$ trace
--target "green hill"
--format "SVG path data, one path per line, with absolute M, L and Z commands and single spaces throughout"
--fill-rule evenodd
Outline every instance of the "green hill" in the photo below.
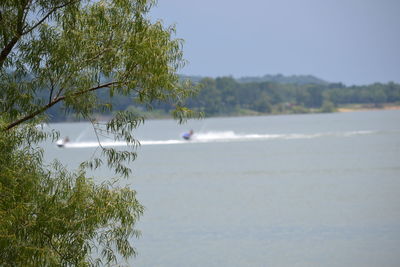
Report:
M 311 75 L 297 75 L 285 76 L 281 74 L 272 75 L 268 74 L 261 77 L 244 77 L 237 79 L 236 80 L 241 83 L 247 83 L 254 82 L 258 83 L 263 82 L 271 82 L 285 84 L 298 84 L 296 85 L 314 84 L 324 85 L 328 84 L 328 82 Z
M 326 81 L 311 75 L 295 75 L 287 76 L 280 74 L 270 75 L 272 74 L 267 74 L 263 76 L 248 76 L 239 78 L 235 78 L 231 77 L 232 78 L 239 83 L 253 83 L 270 82 L 282 84 L 289 84 L 302 85 L 309 84 L 326 85 L 330 83 Z M 199 76 L 181 75 L 181 79 L 188 79 L 196 83 L 200 82 L 203 79 L 207 76 Z

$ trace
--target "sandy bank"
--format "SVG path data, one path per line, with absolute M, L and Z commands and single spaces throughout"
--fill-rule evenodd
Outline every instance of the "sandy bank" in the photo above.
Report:
M 349 112 L 362 111 L 381 110 L 400 110 L 400 105 L 385 105 L 387 106 L 379 107 L 371 107 L 361 106 L 347 107 L 343 107 L 337 108 L 337 111 L 340 112 Z

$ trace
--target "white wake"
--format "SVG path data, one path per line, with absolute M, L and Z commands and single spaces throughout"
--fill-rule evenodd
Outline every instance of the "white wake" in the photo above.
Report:
M 316 133 L 306 134 L 297 133 L 285 134 L 249 134 L 244 133 L 242 134 L 231 131 L 213 132 L 198 133 L 193 135 L 190 141 L 179 139 L 157 140 L 138 140 L 141 146 L 154 145 L 169 145 L 186 144 L 201 143 L 224 142 L 252 141 L 263 140 L 280 140 L 303 139 L 309 139 L 325 137 L 347 137 L 361 135 L 367 135 L 377 133 L 376 131 L 359 131 L 337 132 Z M 99 142 L 92 141 L 82 142 L 84 141 L 68 142 L 64 144 L 63 148 L 89 148 L 100 147 Z M 127 142 L 121 141 L 100 141 L 101 146 L 106 147 L 115 147 L 128 146 Z

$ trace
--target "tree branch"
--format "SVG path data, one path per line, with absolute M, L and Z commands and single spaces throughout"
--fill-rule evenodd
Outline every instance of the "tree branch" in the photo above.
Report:
M 17 29 L 16 35 L 7 44 L 3 49 L 0 54 L 0 68 L 2 68 L 5 61 L 17 42 L 19 41 L 22 36 L 27 34 L 34 30 L 36 28 L 41 24 L 52 14 L 58 9 L 62 8 L 71 4 L 79 2 L 81 0 L 74 0 L 66 3 L 62 5 L 56 6 L 52 9 L 40 20 L 37 23 L 27 30 L 24 30 L 27 25 L 24 25 L 24 24 L 28 11 L 24 11 L 30 8 L 29 7 L 31 3 L 31 1 L 26 1 L 20 10 L 18 10 L 18 14 Z
M 56 6 L 52 9 L 41 19 L 34 25 L 29 29 L 24 31 L 22 34 L 24 35 L 30 33 L 32 31 L 45 21 L 49 16 L 53 14 L 56 10 L 75 3 L 80 2 L 80 0 L 73 0 L 75 1 L 70 1 L 62 5 Z
M 29 14 L 29 10 L 31 6 L 32 2 L 32 0 L 28 0 L 26 3 L 25 8 L 24 6 L 24 11 L 22 21 L 25 22 L 28 15 Z M 26 25 L 21 28 L 21 32 L 23 32 L 23 31 L 27 25 Z M 26 13 L 25 11 L 26 9 Z M 24 22 L 23 24 L 25 24 Z
M 54 89 L 54 85 L 53 81 L 51 77 L 49 77 L 50 83 L 51 88 L 50 89 L 49 99 L 48 103 L 51 103 L 52 98 Z
M 3 131 L 5 131 L 9 130 L 22 123 L 33 118 L 42 113 L 59 102 L 64 100 L 68 96 L 63 95 L 65 96 L 60 96 L 55 98 L 46 105 L 31 113 L 9 124 L 4 128 L 3 127 Z M 119 83 L 121 82 L 119 82 L 113 81 L 115 82 L 111 82 L 104 84 L 100 85 L 96 87 L 90 88 L 86 90 L 80 91 L 72 94 L 71 97 L 78 97 L 83 95 L 89 92 L 104 88 L 106 88 Z
M 11 52 L 12 50 L 23 34 L 23 27 L 24 29 L 25 20 L 27 12 L 25 14 L 25 11 L 30 4 L 30 0 L 27 1 L 20 4 L 22 4 L 22 5 L 18 10 L 17 14 L 16 29 L 15 35 L 5 46 L 2 50 L 0 54 L 0 68 L 2 68 L 5 61 L 8 56 Z
M 4 48 L 1 52 L 0 55 L 0 68 L 2 68 L 3 64 L 7 57 L 9 55 L 13 48 L 20 38 L 20 35 L 16 35 L 18 36 L 14 36 L 11 40 Z

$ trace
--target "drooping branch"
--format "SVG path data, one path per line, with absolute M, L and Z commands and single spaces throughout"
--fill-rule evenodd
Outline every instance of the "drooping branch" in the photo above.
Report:
M 2 68 L 5 61 L 18 41 L 19 41 L 23 34 L 23 30 L 25 22 L 27 10 L 25 9 L 30 5 L 30 1 L 26 1 L 21 3 L 22 6 L 18 9 L 17 16 L 15 35 L 11 39 L 4 47 L 0 53 L 0 68 Z
M 65 100 L 67 96 L 63 95 L 55 98 L 46 105 L 41 107 L 35 111 L 11 123 L 4 128 L 3 131 L 6 131 L 11 129 L 20 124 L 33 118 L 42 113 L 59 102 Z M 78 97 L 83 95 L 89 92 L 95 91 L 103 88 L 107 88 L 113 85 L 118 84 L 121 82 L 113 81 L 115 82 L 111 82 L 94 87 L 90 88 L 86 90 L 80 91 L 72 94 L 71 97 Z
M 48 103 L 51 103 L 51 101 L 53 97 L 53 92 L 55 87 L 54 84 L 53 80 L 50 76 L 49 78 L 51 88 L 50 89 L 49 99 Z
M 10 53 L 15 45 L 18 41 L 20 39 L 20 35 L 16 35 L 18 36 L 14 36 L 10 41 L 4 48 L 1 52 L 0 55 L 0 68 L 2 68 L 3 64 Z
M 26 30 L 22 33 L 23 35 L 27 34 L 31 32 L 41 24 L 50 16 L 57 10 L 67 6 L 81 1 L 82 0 L 73 0 L 75 1 L 70 1 L 64 4 L 57 6 L 54 7 L 34 25 L 30 28 Z
M 26 1 L 22 7 L 22 8 L 18 10 L 18 14 L 17 27 L 16 33 L 12 39 L 7 43 L 0 53 L 0 68 L 2 68 L 5 61 L 18 41 L 22 38 L 21 37 L 31 32 L 46 20 L 50 16 L 56 11 L 66 6 L 82 1 L 80 0 L 73 0 L 64 4 L 54 7 L 44 16 L 38 22 L 28 29 L 25 28 L 29 25 L 25 25 L 25 20 L 29 11 L 28 10 L 31 4 L 31 1 Z
M 32 1 L 34 0 L 27 0 L 29 1 L 25 2 L 25 5 L 23 9 L 23 17 L 21 21 L 22 21 L 21 28 L 21 33 L 24 30 L 27 25 L 25 25 L 25 22 L 27 17 L 29 13 L 29 10 L 32 4 Z

